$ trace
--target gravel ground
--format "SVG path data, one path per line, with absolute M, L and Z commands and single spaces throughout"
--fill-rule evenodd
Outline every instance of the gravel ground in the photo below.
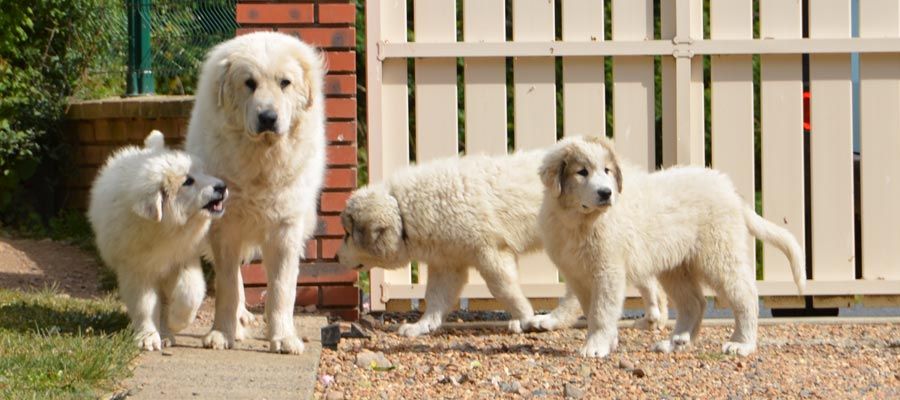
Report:
M 830 325 L 792 324 L 761 326 L 760 331 L 760 349 L 751 356 L 744 358 L 721 355 L 720 346 L 731 333 L 731 326 L 705 326 L 698 341 L 687 351 L 670 354 L 653 353 L 648 350 L 650 344 L 667 336 L 667 331 L 649 332 L 626 328 L 620 329 L 620 349 L 605 360 L 589 360 L 574 356 L 585 336 L 584 329 L 512 335 L 501 329 L 471 329 L 445 330 L 433 336 L 408 339 L 383 330 L 375 330 L 371 339 L 344 339 L 336 350 L 324 349 L 319 367 L 316 397 L 330 399 L 543 398 L 748 398 L 802 398 L 825 399 L 859 398 L 900 399 L 900 324 L 852 324 Z

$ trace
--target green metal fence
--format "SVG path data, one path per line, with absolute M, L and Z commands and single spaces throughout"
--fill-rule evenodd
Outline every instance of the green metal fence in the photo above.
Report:
M 84 87 L 75 96 L 86 98 L 103 97 L 112 95 L 177 94 L 192 94 L 195 88 L 198 70 L 208 49 L 221 41 L 233 37 L 238 26 L 235 20 L 236 0 L 110 0 L 87 29 L 101 30 L 105 33 L 112 31 L 112 40 L 108 47 L 101 50 L 103 54 L 97 54 L 92 68 L 84 78 Z
M 235 20 L 236 0 L 127 0 L 128 7 L 134 17 L 129 41 L 133 50 L 129 65 L 129 94 L 142 94 L 155 92 L 169 94 L 188 94 L 193 92 L 196 84 L 197 71 L 207 50 L 215 44 L 233 36 L 238 26 Z

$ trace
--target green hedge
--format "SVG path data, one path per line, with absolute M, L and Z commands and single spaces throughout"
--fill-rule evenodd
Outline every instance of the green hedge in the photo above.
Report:
M 65 148 L 60 144 L 61 126 L 67 98 L 77 91 L 102 91 L 118 85 L 113 78 L 91 76 L 89 68 L 99 62 L 98 58 L 114 53 L 110 48 L 117 42 L 110 37 L 110 31 L 103 22 L 117 0 L 45 0 L 23 1 L 0 0 L 0 86 L 0 220 L 9 223 L 33 214 L 34 210 L 45 211 L 55 208 L 55 188 L 60 186 L 65 164 Z

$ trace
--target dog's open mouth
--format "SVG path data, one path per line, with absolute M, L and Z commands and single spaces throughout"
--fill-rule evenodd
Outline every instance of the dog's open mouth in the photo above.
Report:
M 222 199 L 213 200 L 206 204 L 203 208 L 209 212 L 214 215 L 221 215 L 224 211 L 224 198 L 220 198 Z

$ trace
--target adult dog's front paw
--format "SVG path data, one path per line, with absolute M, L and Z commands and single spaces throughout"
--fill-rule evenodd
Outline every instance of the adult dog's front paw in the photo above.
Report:
M 398 334 L 403 336 L 410 337 L 416 337 L 421 335 L 428 334 L 436 330 L 440 325 L 424 321 L 420 321 L 412 324 L 406 323 L 401 325 L 398 330 Z
M 162 341 L 159 332 L 155 331 L 145 331 L 135 334 L 135 340 L 137 345 L 141 350 L 148 351 L 157 351 L 162 349 Z
M 203 339 L 203 347 L 217 350 L 230 349 L 234 347 L 234 338 L 228 338 L 223 332 L 216 330 L 211 330 Z
M 297 336 L 290 336 L 280 339 L 276 339 L 270 340 L 270 345 L 269 349 L 271 353 L 290 354 L 297 355 L 302 353 L 304 349 L 304 344 Z
M 614 352 L 617 343 L 615 339 L 611 339 L 599 334 L 595 334 L 593 335 L 589 335 L 584 346 L 579 351 L 582 356 L 587 357 L 606 358 L 613 350 Z

